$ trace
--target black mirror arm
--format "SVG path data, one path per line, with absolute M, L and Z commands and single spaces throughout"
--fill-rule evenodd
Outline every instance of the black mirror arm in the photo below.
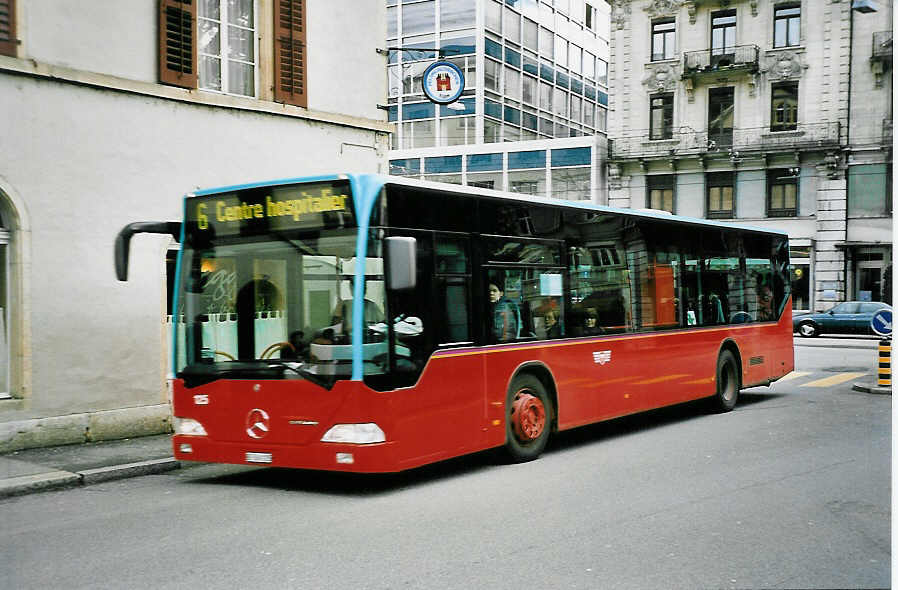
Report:
M 180 242 L 181 230 L 181 222 L 136 222 L 126 225 L 118 234 L 115 240 L 114 252 L 116 276 L 119 281 L 127 281 L 130 241 L 133 235 L 139 233 L 153 233 L 173 236 L 176 241 Z

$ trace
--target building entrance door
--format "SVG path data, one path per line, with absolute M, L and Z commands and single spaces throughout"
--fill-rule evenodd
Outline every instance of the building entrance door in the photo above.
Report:
M 857 299 L 863 301 L 882 301 L 882 262 L 866 261 L 858 262 L 856 278 L 856 289 Z

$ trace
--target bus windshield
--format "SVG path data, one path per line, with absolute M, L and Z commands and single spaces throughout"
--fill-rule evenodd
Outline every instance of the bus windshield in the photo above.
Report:
M 351 351 L 353 279 L 358 262 L 355 256 L 356 232 L 352 230 L 335 230 L 299 238 L 283 237 L 276 241 L 256 239 L 200 249 L 185 248 L 182 261 L 181 316 L 177 346 L 177 371 L 185 375 L 212 378 L 224 376 L 273 377 L 286 371 L 320 377 L 325 382 L 351 373 Z M 371 256 L 365 265 L 364 343 L 375 343 L 384 337 L 376 329 L 383 321 L 384 288 L 381 258 Z M 373 242 L 368 253 L 378 251 Z
M 371 360 L 386 352 L 384 321 L 384 287 L 380 240 L 368 239 L 368 259 L 361 261 L 356 257 L 357 233 L 347 196 L 340 194 L 342 187 L 298 185 L 279 189 L 255 190 L 187 199 L 188 216 L 180 268 L 175 368 L 179 377 L 194 385 L 220 378 L 288 378 L 302 376 L 325 385 L 351 374 L 354 278 L 358 269 L 364 278 L 364 313 L 362 341 Z

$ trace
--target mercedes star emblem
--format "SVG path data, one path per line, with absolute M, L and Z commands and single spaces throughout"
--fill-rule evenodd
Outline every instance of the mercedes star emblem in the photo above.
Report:
M 258 408 L 250 411 L 246 419 L 246 431 L 249 436 L 256 439 L 260 439 L 267 435 L 269 431 L 269 415 L 263 410 Z

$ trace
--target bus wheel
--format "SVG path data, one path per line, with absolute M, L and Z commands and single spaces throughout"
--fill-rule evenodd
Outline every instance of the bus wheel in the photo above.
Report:
M 738 398 L 740 386 L 740 370 L 736 359 L 733 353 L 728 350 L 723 350 L 719 356 L 717 366 L 716 389 L 716 393 L 713 399 L 716 411 L 725 412 L 731 411 L 735 406 Z
M 543 451 L 547 443 L 551 429 L 552 406 L 545 388 L 541 381 L 532 375 L 523 374 L 515 378 L 509 389 L 506 406 L 506 450 L 513 462 L 526 462 L 537 458 Z

